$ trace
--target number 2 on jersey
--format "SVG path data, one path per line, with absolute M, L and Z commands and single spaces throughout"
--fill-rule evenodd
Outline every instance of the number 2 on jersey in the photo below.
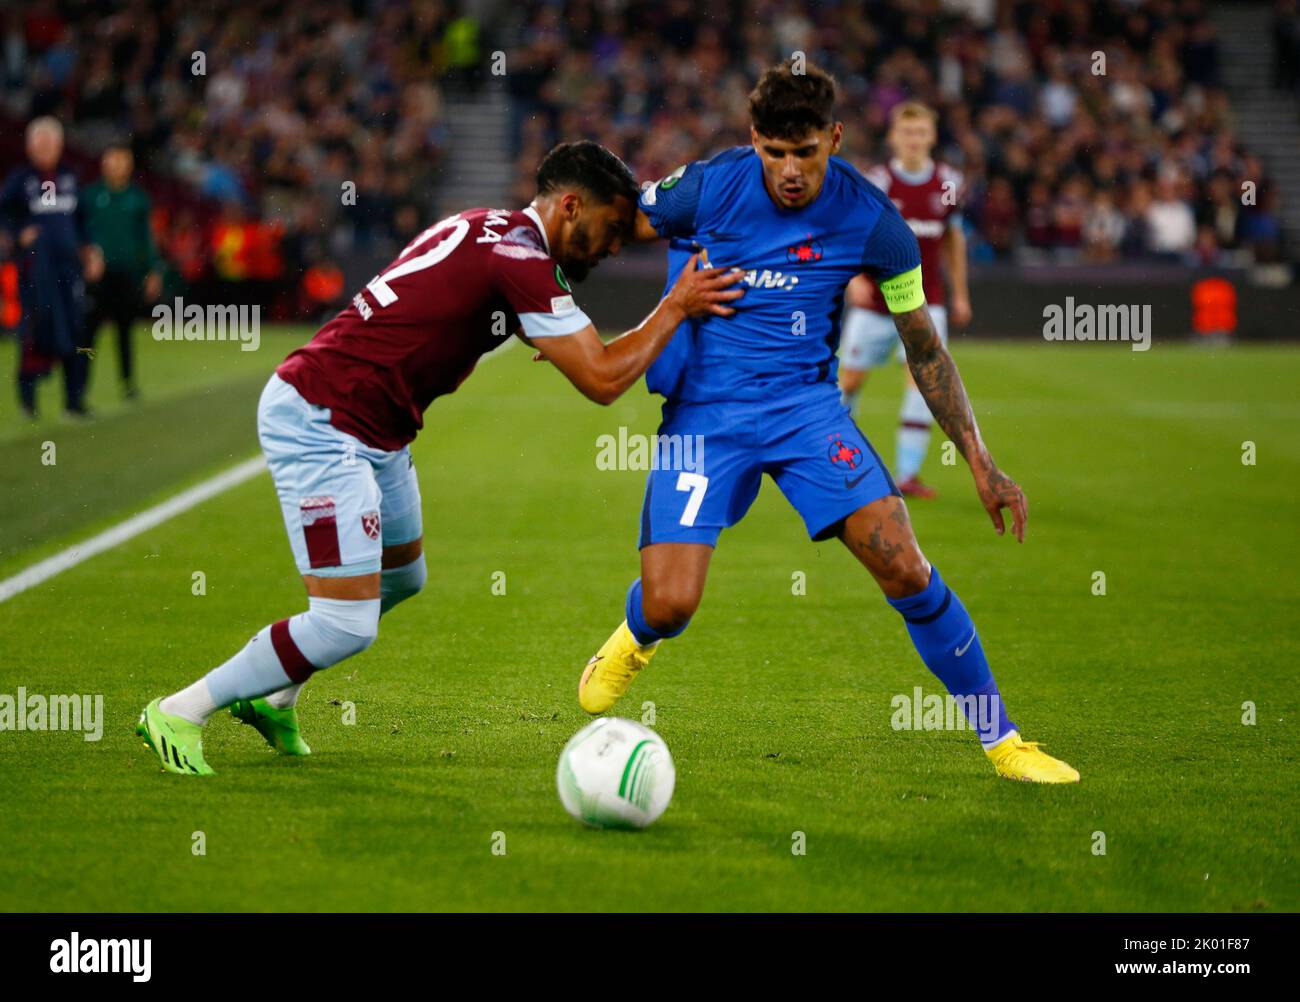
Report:
M 454 216 L 440 221 L 427 229 L 414 239 L 403 252 L 397 263 L 370 281 L 366 287 L 380 307 L 386 307 L 397 301 L 398 297 L 388 283 L 401 277 L 431 267 L 449 256 L 464 239 L 470 228 L 470 221 Z M 443 233 L 443 238 L 432 248 L 420 254 L 407 258 L 408 254 L 418 246 Z

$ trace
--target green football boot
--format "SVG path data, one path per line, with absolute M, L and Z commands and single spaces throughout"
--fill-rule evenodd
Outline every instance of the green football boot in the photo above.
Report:
M 311 754 L 311 749 L 302 738 L 295 706 L 279 709 L 275 708 L 262 697 L 251 700 L 239 700 L 230 706 L 231 715 L 243 723 L 251 725 L 259 731 L 274 750 L 285 755 L 306 756 Z
M 202 749 L 202 727 L 182 718 L 160 710 L 161 696 L 149 703 L 141 714 L 134 730 L 157 756 L 163 771 L 185 775 L 211 776 L 215 774 L 205 761 Z

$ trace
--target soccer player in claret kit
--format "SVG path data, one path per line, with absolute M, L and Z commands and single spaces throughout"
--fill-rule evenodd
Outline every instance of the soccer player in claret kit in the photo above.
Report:
M 699 605 L 711 556 L 721 531 L 746 515 L 766 472 L 800 514 L 813 541 L 837 537 L 869 571 L 903 621 L 922 660 L 961 704 L 999 776 L 1046 783 L 1077 782 L 1078 772 L 1022 738 L 1009 717 L 970 615 L 917 545 L 903 498 L 886 468 L 840 401 L 835 360 L 844 290 L 859 273 L 874 278 L 893 317 L 917 386 L 941 426 L 970 465 L 977 492 L 999 535 L 1004 532 L 1003 508 L 1011 510 L 1014 536 L 1022 542 L 1028 508 L 1020 487 L 998 468 L 981 437 L 959 374 L 926 310 L 917 240 L 888 197 L 836 154 L 844 127 L 832 117 L 836 86 L 830 76 L 806 63 L 797 74 L 788 61 L 765 72 L 750 97 L 752 143 L 691 164 L 642 190 L 635 234 L 639 240 L 669 238 L 669 281 L 696 264 L 689 251 L 700 245 L 712 265 L 744 269 L 746 292 L 733 315 L 686 323 L 647 374 L 648 387 L 666 397 L 660 436 L 702 436 L 699 470 L 652 469 L 647 480 L 640 526 L 641 574 L 625 596 L 625 619 L 585 667 L 579 680 L 579 704 L 592 715 L 612 709 L 664 640 L 681 634 Z
M 420 495 L 409 444 L 423 425 L 423 413 L 435 397 L 453 392 L 485 353 L 500 345 L 502 331 L 516 330 L 590 399 L 607 405 L 638 380 L 686 317 L 727 314 L 742 294 L 736 273 L 690 267 L 639 327 L 606 345 L 574 300 L 568 280 L 580 281 L 605 256 L 618 253 L 634 225 L 637 184 L 625 164 L 598 144 L 582 142 L 556 146 L 538 166 L 536 200 L 522 211 L 472 209 L 444 219 L 422 233 L 339 314 L 281 364 L 264 389 L 258 408 L 258 433 L 277 491 L 295 560 L 309 596 L 309 610 L 263 628 L 235 655 L 187 687 L 147 705 L 135 729 L 168 772 L 210 776 L 202 749 L 202 727 L 224 706 L 285 755 L 309 755 L 298 724 L 294 701 L 309 676 L 366 649 L 376 637 L 381 615 L 420 591 L 425 580 Z
M 949 321 L 960 328 L 970 322 L 971 310 L 966 267 L 966 244 L 959 211 L 964 194 L 964 181 L 957 170 L 930 157 L 937 138 L 934 111 L 918 102 L 908 101 L 894 107 L 887 142 L 895 156 L 886 164 L 871 168 L 865 175 L 890 198 L 916 236 L 921 256 L 924 294 L 936 332 L 946 348 Z M 855 277 L 847 289 L 840 355 L 839 383 L 845 404 L 852 408 L 869 370 L 884 366 L 893 356 L 905 357 L 883 295 L 868 274 Z M 925 399 L 909 373 L 899 417 L 894 472 L 901 493 L 907 497 L 932 498 L 937 492 L 919 479 L 930 441 L 933 419 Z M 947 308 L 941 262 L 952 290 L 951 311 Z

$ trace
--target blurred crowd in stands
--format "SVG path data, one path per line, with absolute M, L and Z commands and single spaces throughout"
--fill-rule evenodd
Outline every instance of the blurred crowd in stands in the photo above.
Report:
M 435 174 L 447 140 L 442 116 L 446 94 L 476 79 L 482 62 L 476 21 L 458 13 L 455 1 L 360 2 L 329 0 L 287 6 L 275 0 L 34 0 L 0 11 L 0 74 L 8 123 L 20 137 L 24 122 L 40 115 L 56 116 L 67 129 L 70 159 L 87 175 L 93 174 L 94 152 L 125 136 L 154 199 L 157 236 L 176 276 L 189 284 L 255 282 L 298 273 L 352 251 L 393 254 L 434 217 Z M 8 168 L 22 155 L 21 142 L 2 152 Z
M 717 19 L 717 5 L 677 0 L 612 7 L 597 0 L 532 1 L 509 62 L 517 158 L 517 200 L 527 197 L 532 166 L 547 146 L 562 137 L 589 135 L 623 155 L 640 178 L 658 178 L 682 163 L 749 140 L 746 95 L 762 68 L 797 51 L 836 75 L 846 135 L 843 155 L 864 168 L 889 157 L 882 143 L 891 107 L 907 99 L 920 99 L 940 112 L 940 157 L 963 171 L 967 184 L 964 219 L 975 258 L 1099 262 L 1146 256 L 1202 265 L 1275 260 L 1282 252 L 1276 194 L 1260 161 L 1234 139 L 1215 30 L 1202 0 L 873 0 L 863 3 L 828 3 L 809 0 L 738 0 L 729 23 Z M 1242 205 L 1244 181 L 1255 182 L 1254 205 Z
M 134 151 L 138 179 L 153 198 L 153 224 L 170 287 L 214 285 L 280 290 L 273 316 L 311 316 L 347 295 L 336 262 L 348 254 L 390 255 L 439 215 L 462 207 L 435 203 L 447 143 L 445 105 L 488 81 L 510 93 L 516 205 L 532 199 L 534 167 L 549 146 L 562 139 L 593 138 L 616 150 L 644 180 L 748 139 L 746 95 L 763 68 L 799 50 L 838 77 L 847 132 L 843 154 L 864 168 L 888 156 L 881 143 L 889 110 L 907 98 L 922 100 L 940 111 L 940 155 L 966 176 L 964 220 L 976 260 L 1114 261 L 1145 257 L 1205 265 L 1275 260 L 1284 253 L 1276 194 L 1260 161 L 1235 140 L 1214 27 L 1203 0 L 729 0 L 538 0 L 460 5 L 460 0 L 318 0 L 296 5 L 273 0 L 30 0 L 0 9 L 0 123 L 16 137 L 34 116 L 55 116 L 67 129 L 69 161 L 90 181 L 101 150 L 123 138 Z M 1299 28 L 1293 0 L 1277 0 L 1275 84 L 1294 89 Z M 18 141 L 0 148 L 0 167 L 10 168 L 23 157 Z M 496 51 L 505 51 L 505 76 L 496 79 L 487 66 Z M 1242 204 L 1245 181 L 1255 183 L 1254 205 Z M 489 25 L 465 12 L 498 10 Z

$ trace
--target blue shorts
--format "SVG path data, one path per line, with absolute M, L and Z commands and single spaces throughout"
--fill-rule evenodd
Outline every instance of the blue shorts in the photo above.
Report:
M 834 384 L 823 383 L 768 403 L 730 401 L 702 403 L 669 400 L 665 405 L 656 454 L 681 461 L 657 463 L 648 475 L 643 503 L 639 547 L 666 542 L 715 544 L 722 530 L 742 520 L 758 493 L 762 474 L 768 474 L 802 518 L 812 540 L 832 537 L 843 519 L 865 505 L 899 492 L 885 465 L 842 404 Z
M 329 577 L 364 575 L 381 571 L 382 548 L 414 541 L 422 535 L 421 497 L 409 447 L 390 452 L 370 446 L 330 424 L 330 410 L 307 402 L 294 387 L 273 373 L 259 401 L 258 434 L 276 488 L 295 563 L 300 574 Z

